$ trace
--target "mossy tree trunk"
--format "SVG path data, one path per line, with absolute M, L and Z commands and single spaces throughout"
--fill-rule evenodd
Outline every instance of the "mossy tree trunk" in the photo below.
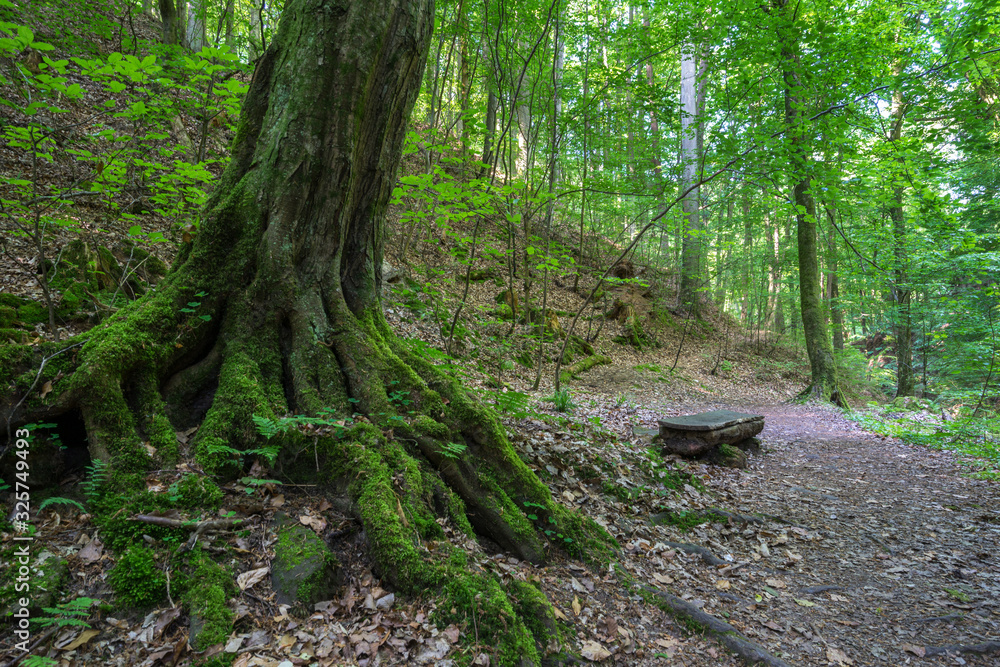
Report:
M 560 545 L 579 555 L 612 543 L 595 525 L 555 503 L 546 487 L 517 456 L 496 417 L 469 398 L 458 382 L 415 354 L 391 333 L 382 315 L 380 296 L 384 213 L 397 173 L 407 121 L 418 91 L 433 23 L 432 0 L 386 0 L 376 3 L 341 0 L 287 0 L 275 39 L 258 63 L 242 113 L 230 165 L 210 199 L 202 229 L 155 292 L 119 312 L 104 325 L 84 335 L 85 344 L 45 372 L 66 371 L 47 401 L 35 394 L 18 409 L 14 401 L 0 402 L 0 415 L 16 423 L 78 409 L 86 426 L 91 454 L 111 462 L 119 484 L 131 477 L 141 486 L 141 474 L 153 464 L 144 441 L 163 454 L 177 447 L 173 431 L 200 425 L 191 443 L 207 472 L 236 474 L 242 453 L 263 445 L 251 418 L 333 411 L 348 422 L 344 431 L 308 441 L 325 479 L 347 487 L 382 579 L 403 592 L 442 590 L 459 621 L 475 613 L 480 638 L 494 636 L 501 664 L 539 664 L 538 646 L 546 647 L 559 632 L 543 595 L 528 585 L 501 586 L 491 575 L 471 575 L 460 549 L 423 549 L 421 540 L 444 537 L 437 520 L 444 516 L 460 531 L 485 539 L 524 560 L 541 564 L 552 544 L 544 529 L 558 528 Z M 19 371 L 0 378 L 25 392 L 32 376 L 30 350 L 0 350 Z
M 813 166 L 809 158 L 808 138 L 806 134 L 803 92 L 807 90 L 800 74 L 802 65 L 797 53 L 798 45 L 794 14 L 789 15 L 788 0 L 773 0 L 774 6 L 783 14 L 779 30 L 783 71 L 785 118 L 789 140 L 794 203 L 796 211 L 801 317 L 806 346 L 811 368 L 811 384 L 800 394 L 801 398 L 813 397 L 841 404 L 833 352 L 822 302 L 819 266 L 819 254 L 815 203 L 811 191 Z

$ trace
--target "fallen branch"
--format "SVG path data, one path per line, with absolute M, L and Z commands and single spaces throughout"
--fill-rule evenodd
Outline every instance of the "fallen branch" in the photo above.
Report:
M 213 532 L 228 529 L 241 524 L 245 520 L 236 518 L 220 519 L 215 519 L 198 522 L 187 521 L 160 516 L 146 515 L 135 515 L 132 520 L 159 526 L 189 530 L 194 531 L 186 543 L 179 548 L 177 553 L 180 554 L 193 549 L 201 535 L 207 532 Z

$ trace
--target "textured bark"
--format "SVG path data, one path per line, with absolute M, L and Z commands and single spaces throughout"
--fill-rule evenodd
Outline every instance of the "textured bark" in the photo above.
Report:
M 785 119 L 791 149 L 792 177 L 794 181 L 793 196 L 796 212 L 801 318 L 811 370 L 811 384 L 801 395 L 841 403 L 832 346 L 822 306 L 817 229 L 815 205 L 811 192 L 812 178 L 808 139 L 805 133 L 802 92 L 806 89 L 799 74 L 801 66 L 796 50 L 798 45 L 795 37 L 793 19 L 787 17 L 778 32 L 783 64 Z M 776 7 L 786 10 L 787 0 L 775 0 Z
M 183 44 L 184 28 L 183 13 L 179 11 L 175 0 L 158 0 L 158 5 L 162 26 L 162 42 L 165 44 Z
M 906 168 L 903 157 L 895 159 L 898 171 L 893 174 L 892 199 L 889 210 L 892 227 L 893 259 L 892 283 L 890 293 L 895 311 L 893 330 L 895 341 L 897 368 L 897 381 L 896 396 L 912 396 L 914 392 L 914 382 L 912 346 L 912 318 L 910 306 L 911 292 L 908 284 L 908 255 L 906 247 L 906 222 L 903 208 L 904 188 L 902 184 Z M 889 141 L 895 150 L 900 151 L 899 143 L 902 136 L 902 126 L 907 112 L 901 90 L 897 89 L 893 91 L 892 112 L 893 124 L 890 132 Z M 898 62 L 893 69 L 897 75 L 902 71 L 902 63 Z
M 495 638 L 500 664 L 540 664 L 537 647 L 559 635 L 550 608 L 531 586 L 502 588 L 493 576 L 470 573 L 458 560 L 419 550 L 413 535 L 430 538 L 442 516 L 467 535 L 484 537 L 521 559 L 541 564 L 552 547 L 537 526 L 554 524 L 574 541 L 562 547 L 581 557 L 591 548 L 607 550 L 613 541 L 597 527 L 553 501 L 547 489 L 516 455 L 495 415 L 473 402 L 457 382 L 398 341 L 383 320 L 380 298 L 384 214 L 397 174 L 408 118 L 419 88 L 433 21 L 432 0 L 287 0 L 276 37 L 258 62 L 239 123 L 230 164 L 211 197 L 199 235 L 181 251 L 174 268 L 154 292 L 85 335 L 85 345 L 59 358 L 73 361 L 39 376 L 54 383 L 55 399 L 31 399 L 22 408 L 0 397 L 0 417 L 16 424 L 77 409 L 85 425 L 91 455 L 110 461 L 113 472 L 143 473 L 153 465 L 143 441 L 162 451 L 177 444 L 173 432 L 199 425 L 190 445 L 207 473 L 240 474 L 239 454 L 265 445 L 253 424 L 253 416 L 314 415 L 326 410 L 351 423 L 341 434 L 316 437 L 283 436 L 278 464 L 290 466 L 303 446 L 317 466 L 305 472 L 346 491 L 365 533 L 374 567 L 386 584 L 407 593 L 429 589 L 446 597 L 441 618 L 486 609 L 479 631 Z M 19 368 L 0 367 L 0 386 L 20 382 L 35 350 L 26 347 L 22 354 L 3 353 Z M 400 391 L 409 398 L 405 407 L 393 403 Z
M 681 189 L 688 192 L 682 203 L 684 226 L 681 248 L 681 275 L 678 299 L 679 304 L 696 312 L 698 302 L 697 293 L 700 286 L 700 258 L 702 251 L 701 226 L 699 215 L 699 190 L 696 186 L 699 156 L 698 149 L 697 66 L 694 46 L 689 44 L 682 49 L 681 64 L 681 152 L 682 172 Z

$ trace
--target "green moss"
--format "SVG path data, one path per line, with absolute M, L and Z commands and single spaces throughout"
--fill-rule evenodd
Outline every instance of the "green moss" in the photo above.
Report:
M 238 469 L 239 458 L 232 450 L 244 450 L 256 447 L 262 441 L 251 418 L 256 415 L 274 419 L 275 413 L 267 394 L 264 377 L 257 362 L 244 352 L 235 352 L 227 356 L 220 371 L 218 389 L 194 442 L 196 447 L 196 458 L 208 472 L 213 473 L 225 470 L 227 474 L 234 474 Z
M 522 619 L 533 636 L 537 646 L 543 651 L 552 643 L 561 643 L 562 637 L 551 605 L 544 594 L 528 582 L 513 580 L 509 585 L 515 610 Z
M 17 309 L 10 306 L 0 306 L 0 329 L 4 329 L 11 328 L 17 319 Z
M 126 605 L 132 607 L 144 607 L 153 604 L 166 597 L 166 578 L 156 563 L 153 552 L 144 546 L 132 545 L 108 574 L 108 581 L 119 600 Z
M 199 548 L 187 554 L 182 569 L 185 576 L 180 583 L 182 593 L 180 598 L 192 619 L 192 644 L 196 650 L 203 650 L 210 646 L 225 641 L 232 632 L 234 616 L 227 603 L 228 597 L 235 594 L 236 590 L 231 573 L 223 566 L 215 562 Z
M 24 304 L 27 300 L 8 293 L 0 293 L 0 307 L 10 307 L 17 308 Z
M 26 325 L 31 326 L 40 323 L 48 323 L 48 309 L 44 304 L 36 302 L 26 302 L 17 309 L 17 316 L 20 321 Z
M 152 494 L 144 489 L 136 490 L 136 482 L 144 486 L 141 475 L 115 471 L 108 485 L 108 491 L 93 504 L 95 524 L 100 528 L 103 541 L 117 552 L 121 552 L 133 544 L 142 543 L 144 535 L 176 543 L 186 538 L 187 532 L 181 529 L 154 525 L 131 520 L 132 515 L 172 509 L 172 505 L 166 495 Z
M 275 561 L 272 567 L 274 575 L 272 582 L 275 586 L 279 601 L 290 601 L 307 606 L 324 599 L 328 599 L 339 584 L 340 565 L 333 553 L 327 549 L 325 543 L 310 530 L 301 525 L 293 524 L 283 526 L 278 530 Z
M 442 626 L 451 623 L 471 623 L 474 616 L 480 639 L 488 643 L 494 639 L 499 665 L 541 664 L 533 635 L 513 606 L 510 599 L 496 579 L 477 577 L 453 570 L 442 590 L 444 600 L 437 622 Z M 537 598 L 531 598 L 524 609 L 529 612 L 532 604 L 537 602 Z
M 192 473 L 184 475 L 176 484 L 172 485 L 168 493 L 168 498 L 175 507 L 212 513 L 219 509 L 224 495 L 223 491 L 208 477 Z

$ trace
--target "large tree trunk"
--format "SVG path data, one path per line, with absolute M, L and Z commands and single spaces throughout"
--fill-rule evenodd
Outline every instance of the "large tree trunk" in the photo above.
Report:
M 177 5 L 175 0 L 158 0 L 158 5 L 162 26 L 162 34 L 161 39 L 164 44 L 183 44 L 185 31 L 185 27 L 184 14 Z
M 241 116 L 231 163 L 209 201 L 202 229 L 155 292 L 83 336 L 86 344 L 45 367 L 57 399 L 33 397 L 19 407 L 0 396 L 0 416 L 15 424 L 77 410 L 86 426 L 91 454 L 110 462 L 118 480 L 132 479 L 138 491 L 145 488 L 140 474 L 154 464 L 143 442 L 162 452 L 176 446 L 174 431 L 200 425 L 191 445 L 207 473 L 238 474 L 241 453 L 264 445 L 251 418 L 332 411 L 346 421 L 340 435 L 283 436 L 280 460 L 292 461 L 295 448 L 306 448 L 317 469 L 305 471 L 346 492 L 364 529 L 375 568 L 386 583 L 406 593 L 430 588 L 447 599 L 440 609 L 445 619 L 481 611 L 479 633 L 494 637 L 502 664 L 540 664 L 537 648 L 559 635 L 550 608 L 529 585 L 503 588 L 492 575 L 473 574 L 446 550 L 424 551 L 413 536 L 431 537 L 442 515 L 458 530 L 481 536 L 523 560 L 541 564 L 552 545 L 537 526 L 553 524 L 573 541 L 561 545 L 577 555 L 612 544 L 601 530 L 553 501 L 547 489 L 516 455 L 496 417 L 470 399 L 458 383 L 397 340 L 383 319 L 380 298 L 384 213 L 396 178 L 407 122 L 421 79 L 433 18 L 432 0 L 386 0 L 378 3 L 319 0 L 287 0 L 276 37 L 258 63 Z M 0 373 L 0 386 L 14 385 L 19 396 L 34 350 L 25 346 Z

